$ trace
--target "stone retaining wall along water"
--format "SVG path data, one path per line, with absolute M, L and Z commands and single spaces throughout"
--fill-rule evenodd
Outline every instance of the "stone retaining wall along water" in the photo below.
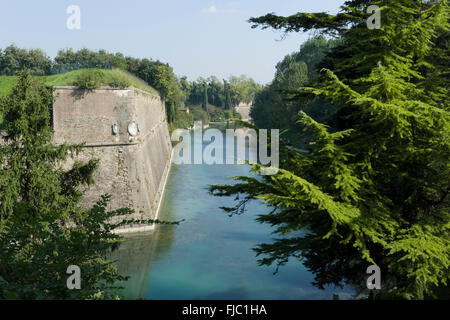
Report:
M 71 87 L 55 87 L 55 100 L 53 108 L 54 143 L 85 143 L 85 147 L 80 155 L 68 161 L 64 166 L 69 166 L 76 160 L 86 161 L 91 158 L 100 159 L 100 165 L 95 175 L 95 185 L 85 190 L 84 205 L 91 206 L 100 199 L 102 194 L 112 194 L 112 200 L 108 209 L 114 210 L 125 207 L 134 208 L 135 214 L 124 218 L 142 220 L 157 219 L 158 213 L 171 163 L 171 155 L 172 151 L 164 105 L 160 97 L 132 87 L 124 89 L 103 88 L 87 91 Z M 153 229 L 152 225 L 135 225 L 116 231 L 120 233 L 146 231 Z

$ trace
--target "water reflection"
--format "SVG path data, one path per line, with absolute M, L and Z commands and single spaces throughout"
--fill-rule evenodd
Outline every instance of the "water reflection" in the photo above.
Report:
M 268 209 L 261 203 L 254 203 L 249 206 L 247 214 L 230 218 L 219 207 L 230 206 L 234 203 L 234 198 L 227 199 L 211 197 L 206 188 L 211 184 L 230 184 L 229 177 L 249 174 L 249 166 L 227 165 L 208 166 L 204 165 L 174 165 L 170 174 L 160 214 L 160 220 L 187 220 L 178 226 L 157 226 L 153 233 L 132 235 L 127 236 L 122 246 L 114 254 L 120 274 L 132 276 L 125 285 L 126 289 L 123 293 L 126 299 L 314 299 L 332 299 L 334 293 L 340 293 L 341 298 L 348 297 L 348 292 L 329 289 L 322 291 L 312 285 L 313 277 L 299 261 L 290 261 L 277 276 L 273 274 L 274 268 L 258 266 L 255 254 L 252 250 L 258 244 L 271 242 L 271 227 L 255 223 L 255 217 L 259 214 L 267 213 Z
M 172 225 L 163 225 L 150 232 L 125 235 L 124 240 L 119 249 L 110 254 L 109 258 L 114 261 L 119 273 L 124 276 L 130 276 L 129 280 L 119 284 L 125 288 L 121 293 L 126 300 L 137 300 L 146 299 L 147 295 L 147 287 L 150 280 L 150 276 L 152 269 L 152 265 L 153 261 L 163 258 L 165 254 L 171 250 L 176 227 Z

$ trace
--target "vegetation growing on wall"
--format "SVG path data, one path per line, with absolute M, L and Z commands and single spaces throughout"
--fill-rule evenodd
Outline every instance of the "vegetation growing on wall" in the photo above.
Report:
M 43 78 L 44 84 L 51 87 L 58 86 L 77 86 L 81 88 L 84 86 L 81 82 L 89 80 L 94 82 L 91 88 L 97 88 L 103 86 L 110 86 L 116 88 L 125 88 L 131 86 L 154 94 L 158 94 L 158 92 L 144 81 L 120 69 L 105 70 L 103 69 L 82 69 L 62 74 L 54 75 Z
M 156 89 L 166 104 L 166 110 L 169 123 L 175 123 L 177 116 L 185 117 L 186 113 L 176 111 L 186 105 L 201 105 L 206 97 L 208 105 L 224 108 L 230 108 L 241 102 L 251 103 L 261 87 L 254 80 L 245 76 L 237 77 L 230 77 L 227 86 L 215 77 L 189 82 L 186 77 L 177 78 L 172 67 L 165 63 L 148 59 L 141 59 L 125 56 L 121 53 L 109 53 L 104 50 L 94 51 L 83 49 L 76 51 L 70 49 L 60 50 L 54 60 L 50 58 L 41 50 L 31 50 L 21 49 L 12 45 L 0 51 L 0 95 L 8 92 L 14 83 L 15 79 L 7 79 L 1 76 L 15 76 L 24 69 L 28 69 L 32 74 L 40 76 L 48 76 L 47 85 L 75 85 L 85 89 L 91 89 L 103 85 L 109 85 L 115 87 L 125 87 L 131 84 L 141 89 L 149 91 Z M 125 71 L 144 81 L 139 81 L 133 77 L 124 75 L 120 70 Z M 180 119 L 180 123 L 185 122 L 189 119 Z M 205 85 L 208 93 L 205 98 Z M 89 71 L 79 71 L 83 69 L 92 69 Z

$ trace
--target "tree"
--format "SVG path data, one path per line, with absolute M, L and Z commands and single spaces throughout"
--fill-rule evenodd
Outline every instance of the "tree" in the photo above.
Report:
M 206 82 L 205 81 L 204 88 L 203 98 L 202 105 L 202 109 L 206 111 L 207 111 L 208 103 L 208 86 Z
M 187 79 L 187 77 L 183 76 L 185 77 L 181 77 L 179 81 L 181 88 L 182 91 L 184 95 L 184 102 L 188 101 L 190 98 L 192 91 L 191 85 L 190 84 Z
M 349 0 L 338 15 L 301 13 L 288 17 L 268 16 L 250 19 L 255 24 L 293 31 L 316 29 L 324 33 L 341 35 L 344 45 L 332 50 L 329 61 L 334 70 L 323 70 L 319 81 L 312 87 L 302 89 L 302 93 L 321 97 L 332 103 L 345 105 L 338 128 L 331 129 L 300 111 L 301 124 L 316 136 L 308 154 L 302 154 L 286 148 L 281 151 L 282 168 L 277 175 L 262 178 L 236 177 L 240 182 L 232 186 L 211 186 L 211 193 L 220 196 L 238 195 L 241 200 L 235 207 L 225 209 L 229 212 L 242 213 L 247 202 L 253 199 L 260 199 L 275 209 L 270 213 L 259 217 L 258 221 L 272 225 L 281 237 L 270 244 L 262 244 L 256 248 L 257 254 L 263 256 L 259 263 L 284 265 L 290 257 L 300 258 L 315 275 L 315 284 L 322 288 L 326 285 L 347 283 L 362 291 L 365 287 L 366 268 L 375 263 L 382 269 L 383 288 L 372 296 L 382 298 L 422 299 L 440 285 L 446 285 L 450 275 L 450 188 L 450 120 L 447 97 L 442 96 L 445 70 L 429 62 L 437 58 L 432 51 L 441 45 L 435 42 L 447 29 L 449 8 L 446 1 L 427 2 L 406 0 L 390 1 Z M 366 5 L 376 4 L 382 8 L 383 22 L 380 30 L 370 30 L 365 27 Z M 254 164 L 255 171 L 261 166 Z
M 217 77 L 213 76 L 212 76 L 208 78 L 208 102 L 213 105 L 219 107 L 223 107 L 225 98 L 223 92 L 224 94 L 224 88 L 222 82 L 219 81 Z
M 176 108 L 183 105 L 185 97 L 180 84 L 174 73 L 172 68 L 168 65 L 158 61 L 153 61 L 146 59 L 144 59 L 138 63 L 136 75 L 158 90 L 162 99 L 166 105 L 166 110 L 169 123 L 173 123 L 175 120 L 176 112 Z
M 3 132 L 5 140 L 0 146 L 0 160 L 2 164 L 0 178 L 0 299 L 99 299 L 116 297 L 116 281 L 124 280 L 110 261 L 103 258 L 105 252 L 116 249 L 120 242 L 120 236 L 113 234 L 112 230 L 125 223 L 114 224 L 108 223 L 112 217 L 132 213 L 128 208 L 108 213 L 106 209 L 110 197 L 105 194 L 93 208 L 85 209 L 80 205 L 83 195 L 79 190 L 79 186 L 93 183 L 92 175 L 99 161 L 92 159 L 86 163 L 76 162 L 68 171 L 61 168 L 69 153 L 75 154 L 81 151 L 82 145 L 51 145 L 53 131 L 50 125 L 53 93 L 32 77 L 28 72 L 24 72 L 10 95 L 0 101 L 0 110 L 5 114 L 6 124 Z M 71 264 L 81 267 L 82 277 L 81 290 L 68 290 L 66 285 L 67 269 Z
M 50 73 L 52 66 L 52 61 L 42 50 L 38 49 L 27 50 L 25 49 L 21 49 L 13 45 L 12 45 L 0 51 L 0 75 L 9 75 L 7 76 L 18 75 L 23 69 L 29 69 L 32 74 L 42 76 Z
M 322 69 L 323 65 L 322 64 L 325 57 L 329 54 L 331 49 L 335 47 L 340 43 L 339 39 L 326 39 L 324 36 L 320 35 L 311 39 L 310 39 L 305 42 L 300 46 L 300 50 L 291 54 L 286 56 L 281 62 L 277 64 L 275 78 L 277 78 L 291 63 L 296 62 L 304 62 L 308 68 L 308 72 L 307 76 L 309 81 L 310 81 L 317 77 L 318 73 Z
M 178 80 L 173 71 L 173 68 L 163 62 L 146 59 L 138 59 L 130 57 L 126 57 L 121 53 L 111 53 L 101 50 L 95 52 L 84 48 L 75 52 L 71 49 L 63 50 L 59 51 L 55 60 L 55 64 L 53 71 L 58 73 L 85 68 L 97 68 L 104 69 L 119 68 L 127 71 L 140 78 L 159 91 L 161 97 L 165 102 L 167 115 L 169 123 L 174 123 L 176 115 L 176 109 L 183 106 L 187 98 L 186 94 L 183 90 L 182 86 L 182 82 Z
M 252 103 L 256 94 L 263 88 L 252 79 L 244 75 L 239 76 L 241 77 L 231 76 L 229 82 L 229 86 L 231 97 L 231 102 L 232 106 L 237 105 L 242 102 L 248 104 Z
M 185 84 L 178 80 L 173 71 L 172 67 L 159 61 L 155 61 L 147 59 L 138 59 L 130 57 L 126 57 L 121 53 L 111 53 L 104 50 L 92 51 L 86 48 L 76 51 L 72 49 L 60 50 L 54 60 L 54 62 L 40 50 L 29 50 L 19 49 L 13 45 L 6 48 L 3 52 L 0 49 L 0 75 L 17 75 L 22 69 L 30 69 L 33 75 L 48 75 L 58 73 L 63 73 L 75 70 L 84 69 L 107 69 L 118 68 L 129 72 L 142 79 L 157 90 L 158 90 L 166 105 L 166 112 L 169 123 L 174 123 L 176 116 L 176 108 L 183 107 L 188 97 L 189 93 L 183 91 L 182 85 L 186 85 L 188 80 L 184 79 Z
M 224 81 L 224 88 L 225 94 L 224 92 L 225 98 L 225 104 L 224 106 L 225 110 L 230 110 L 231 108 L 231 102 L 230 87 L 227 81 L 225 79 Z
M 207 84 L 208 88 L 207 92 L 208 100 L 208 104 L 210 104 L 217 107 L 231 110 L 232 106 L 244 102 L 248 103 L 252 102 L 255 96 L 263 87 L 256 83 L 253 79 L 246 76 L 236 77 L 232 76 L 229 81 L 224 80 L 223 84 L 214 76 L 207 78 L 209 79 L 200 78 L 191 83 L 191 90 L 188 102 L 194 105 L 199 105 L 204 103 L 204 85 Z M 226 106 L 227 102 L 226 103 L 227 98 L 229 102 L 229 107 Z
M 306 109 L 315 120 L 328 122 L 332 117 L 338 108 L 326 102 L 322 99 L 313 99 L 307 96 L 297 99 L 295 96 L 291 99 L 292 94 L 298 91 L 301 87 L 314 82 L 318 75 L 317 71 L 326 55 L 336 44 L 337 40 L 326 40 L 322 35 L 309 40 L 302 44 L 299 51 L 286 56 L 282 61 L 277 64 L 276 69 L 275 77 L 271 84 L 262 91 L 257 93 L 251 111 L 251 115 L 256 125 L 261 128 L 274 129 L 284 129 L 283 138 L 288 140 L 297 146 L 303 147 L 303 143 L 311 138 L 309 134 L 302 132 L 303 127 L 298 124 L 299 119 L 298 112 Z
M 276 89 L 280 90 L 293 91 L 297 90 L 304 84 L 308 83 L 308 67 L 305 62 L 301 61 L 299 62 L 292 62 L 287 65 L 285 69 L 283 69 L 273 81 L 273 85 Z

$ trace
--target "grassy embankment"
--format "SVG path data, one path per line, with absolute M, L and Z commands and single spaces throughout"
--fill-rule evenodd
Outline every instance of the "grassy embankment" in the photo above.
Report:
M 38 77 L 45 85 L 50 87 L 59 86 L 76 86 L 88 88 L 96 88 L 104 86 L 110 86 L 120 88 L 132 86 L 150 93 L 158 95 L 158 92 L 144 81 L 120 69 L 107 70 L 95 69 L 83 69 L 61 74 Z M 17 84 L 18 78 L 17 76 L 0 76 L 0 97 L 6 96 L 11 92 L 13 87 Z M 0 111 L 0 129 L 3 122 L 3 116 Z
M 132 86 L 145 91 L 158 95 L 157 90 L 150 86 L 144 81 L 120 69 L 107 70 L 97 69 L 83 69 L 61 74 L 48 76 L 38 77 L 45 85 L 50 87 L 61 86 L 75 86 L 87 89 L 91 89 L 106 86 L 121 88 Z M 195 106 L 189 106 L 190 110 L 189 114 L 177 109 L 177 113 L 175 123 L 170 124 L 171 131 L 176 128 L 188 128 L 194 125 L 194 121 L 202 121 L 205 125 L 211 121 L 218 122 L 225 121 L 230 118 L 240 118 L 239 114 L 233 111 L 233 116 L 222 108 L 212 105 L 208 105 L 208 113 L 205 112 L 199 104 Z M 8 95 L 16 84 L 18 80 L 18 76 L 0 76 L 0 97 Z M 3 117 L 0 111 L 0 129 L 3 122 Z

